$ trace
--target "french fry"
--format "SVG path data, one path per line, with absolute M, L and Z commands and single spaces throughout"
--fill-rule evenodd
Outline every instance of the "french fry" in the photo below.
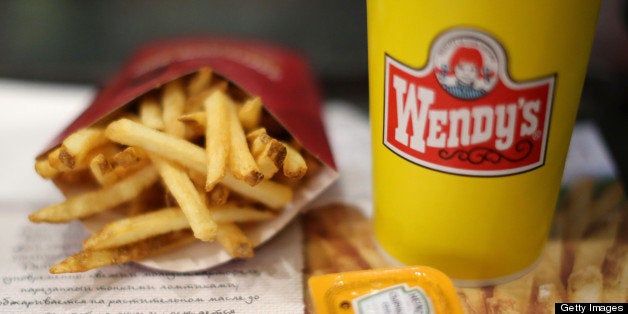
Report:
M 113 171 L 113 166 L 107 160 L 104 154 L 99 154 L 92 158 L 89 164 L 89 168 L 92 174 L 98 183 L 103 186 L 107 186 L 112 184 L 119 179 L 118 175 Z
M 217 82 L 213 83 L 207 88 L 198 93 L 191 95 L 187 100 L 187 107 L 186 113 L 192 113 L 202 111 L 204 107 L 204 103 L 207 96 L 213 93 L 218 90 L 225 92 L 227 91 L 229 85 L 227 81 L 221 80 L 217 80 Z
M 253 187 L 235 178 L 228 172 L 223 179 L 222 183 L 228 187 L 233 191 L 245 197 L 258 201 L 272 209 L 278 210 L 290 202 L 293 196 L 293 192 L 291 188 L 285 185 L 273 181 L 265 180 Z
M 60 172 L 65 172 L 70 171 L 73 169 L 69 167 L 62 161 L 61 154 L 61 147 L 57 147 L 49 153 L 47 157 L 48 163 L 51 167 L 59 171 Z
M 63 140 L 59 153 L 59 158 L 64 165 L 73 170 L 77 165 L 82 164 L 85 159 L 92 150 L 99 146 L 106 144 L 107 140 L 102 129 L 90 127 L 91 128 L 85 128 L 73 133 Z
M 178 137 L 183 137 L 185 133 L 185 126 L 177 119 L 183 114 L 186 103 L 186 98 L 184 88 L 182 82 L 179 80 L 175 80 L 168 83 L 164 87 L 161 102 L 163 110 L 163 114 L 164 130 L 168 133 Z
M 50 222 L 54 223 L 67 222 L 72 220 L 86 217 L 96 213 L 110 209 L 133 199 L 144 189 L 156 181 L 158 177 L 156 170 L 151 166 L 147 166 L 132 175 L 121 180 L 109 186 L 72 197 L 61 203 L 40 209 L 28 216 L 31 222 Z
M 244 131 L 237 115 L 235 104 L 232 103 L 227 105 L 228 109 L 228 113 L 230 136 L 229 134 L 230 144 L 230 148 L 228 156 L 228 167 L 232 174 L 237 178 L 246 182 L 251 186 L 254 186 L 260 182 L 263 178 L 263 176 L 259 169 L 259 168 L 249 150 L 248 145 Z
M 210 206 L 212 206 L 221 205 L 226 203 L 228 199 L 230 194 L 230 191 L 226 186 L 219 184 L 215 186 L 214 187 L 211 191 L 207 192 L 207 201 Z
M 230 141 L 232 134 L 232 128 L 230 127 L 233 122 L 229 120 L 229 106 L 232 106 L 231 101 L 227 95 L 222 92 L 218 91 L 209 95 L 206 99 L 204 103 L 206 114 L 206 130 L 205 135 L 206 141 L 205 145 L 206 161 L 207 159 L 205 191 L 210 191 L 225 176 L 227 164 L 231 148 Z
M 191 161 L 196 167 L 200 167 L 202 174 L 206 171 L 205 167 L 206 159 L 204 149 L 188 141 L 166 133 L 151 129 L 139 123 L 126 119 L 121 119 L 113 122 L 108 125 L 105 131 L 106 136 L 111 140 L 118 143 L 126 145 L 140 148 L 147 152 L 151 152 L 164 158 L 178 162 L 180 164 L 186 165 Z
M 191 242 L 194 238 L 190 230 L 182 230 L 151 238 L 119 247 L 101 250 L 92 250 L 82 251 L 74 255 L 69 257 L 50 268 L 50 273 L 54 274 L 83 272 L 92 269 L 104 266 L 122 264 L 127 262 L 140 260 L 181 246 Z
M 230 256 L 237 258 L 249 258 L 254 256 L 253 245 L 249 238 L 248 238 L 238 226 L 232 223 L 220 223 L 218 229 L 217 241 L 223 246 Z
M 110 248 L 124 245 L 169 232 L 189 228 L 191 227 L 185 215 L 179 207 L 169 207 L 154 211 L 131 217 L 121 219 L 107 224 L 100 230 L 92 235 L 83 242 L 83 250 L 97 250 Z
M 256 96 L 245 101 L 238 111 L 238 116 L 244 130 L 247 131 L 253 130 L 259 128 L 262 116 L 262 102 L 260 97 Z
M 187 91 L 189 95 L 195 95 L 199 93 L 208 88 L 212 79 L 213 75 L 213 71 L 209 68 L 202 68 L 196 72 L 187 85 Z
M 144 96 L 141 101 L 139 107 L 140 122 L 145 125 L 151 128 L 159 130 L 163 130 L 165 127 L 162 117 L 162 109 L 158 101 L 154 97 L 150 96 Z
M 300 152 L 299 152 L 290 145 L 286 143 L 285 145 L 286 149 L 286 156 L 283 162 L 283 172 L 286 177 L 293 179 L 299 179 L 303 177 L 306 173 L 308 168 L 304 158 L 303 157 Z
M 156 156 L 150 156 L 151 159 L 168 189 L 173 195 L 187 218 L 194 233 L 195 237 L 203 241 L 214 241 L 217 231 L 217 225 L 213 220 L 209 211 L 200 197 L 194 185 L 188 176 L 185 169 L 171 162 Z
M 136 147 L 128 147 L 113 156 L 113 159 L 117 167 L 132 167 L 142 165 L 146 161 L 148 157 L 146 153 L 142 150 Z
M 47 157 L 43 159 L 38 159 L 35 164 L 35 169 L 36 171 L 42 178 L 49 179 L 55 178 L 60 172 L 60 171 L 52 166 L 49 161 Z
M 167 207 L 161 209 L 134 216 L 121 219 L 108 223 L 101 229 L 92 235 L 83 242 L 83 250 L 97 250 L 115 247 L 124 245 L 169 232 L 190 228 L 190 224 L 185 215 L 179 207 Z M 212 219 L 219 225 L 233 223 L 255 222 L 269 219 L 276 216 L 272 212 L 258 210 L 249 206 L 239 206 L 235 204 L 226 204 L 221 206 L 210 208 Z
M 247 139 L 249 143 L 250 149 L 260 170 L 266 179 L 271 179 L 278 170 L 283 167 L 283 163 L 286 156 L 287 150 L 285 146 L 279 141 L 271 137 L 266 133 L 264 128 L 260 128 L 248 134 Z
M 206 120 L 206 116 L 205 111 L 196 111 L 196 112 L 185 114 L 179 117 L 178 120 L 183 123 L 186 127 L 186 133 L 185 138 L 195 138 L 200 136 L 205 135 L 206 125 L 207 125 Z

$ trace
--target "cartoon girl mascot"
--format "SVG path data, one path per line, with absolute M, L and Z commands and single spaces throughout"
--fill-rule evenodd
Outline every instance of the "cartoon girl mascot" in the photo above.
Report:
M 449 65 L 442 65 L 441 69 L 437 73 L 437 77 L 443 88 L 449 92 L 453 96 L 464 99 L 476 99 L 487 93 L 490 88 L 489 81 L 493 74 L 491 71 L 485 68 L 481 53 L 476 48 L 462 47 L 458 47 L 452 54 L 449 61 Z

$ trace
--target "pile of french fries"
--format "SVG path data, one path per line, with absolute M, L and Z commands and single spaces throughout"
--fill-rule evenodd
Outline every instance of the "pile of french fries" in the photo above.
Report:
M 625 196 L 625 187 L 618 181 L 604 183 L 594 178 L 580 178 L 567 188 L 555 216 L 552 233 L 544 253 L 533 270 L 520 278 L 499 285 L 477 288 L 457 288 L 459 298 L 465 313 L 555 313 L 555 303 L 622 303 L 628 301 L 628 201 Z M 398 266 L 391 262 L 389 257 L 383 255 L 374 240 L 371 221 L 357 208 L 343 204 L 332 204 L 307 211 L 304 216 L 306 268 L 305 273 L 307 277 L 323 274 Z M 306 313 L 315 313 L 310 294 L 306 293 Z M 350 224 L 339 224 L 338 221 L 351 221 Z
M 61 145 L 36 161 L 35 169 L 41 177 L 52 180 L 69 195 L 65 201 L 36 211 L 28 217 L 33 222 L 63 223 L 110 211 L 123 211 L 123 218 L 110 222 L 83 241 L 83 250 L 51 267 L 50 273 L 82 272 L 98 267 L 140 260 L 196 240 L 210 242 L 217 241 L 233 258 L 248 258 L 254 256 L 253 245 L 240 225 L 272 219 L 292 200 L 294 188 L 318 161 L 301 149 L 297 142 L 266 112 L 259 97 L 249 95 L 206 67 L 192 74 L 167 83 L 141 96 L 122 113 L 75 132 L 64 139 Z

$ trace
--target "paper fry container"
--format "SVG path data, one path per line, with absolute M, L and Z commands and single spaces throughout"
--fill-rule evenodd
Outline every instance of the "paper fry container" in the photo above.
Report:
M 311 176 L 302 181 L 295 190 L 292 202 L 285 206 L 278 217 L 242 228 L 256 247 L 269 240 L 289 223 L 307 203 L 316 197 L 336 179 L 338 175 L 321 116 L 321 101 L 317 85 L 306 61 L 302 56 L 293 51 L 267 43 L 221 38 L 188 38 L 151 43 L 138 50 L 117 75 L 97 94 L 92 103 L 79 117 L 57 136 L 41 155 L 60 145 L 63 139 L 76 130 L 109 118 L 133 103 L 139 97 L 168 82 L 208 67 L 216 74 L 221 76 L 247 93 L 261 97 L 264 107 L 306 151 L 320 161 L 321 167 Z M 218 265 L 232 259 L 217 242 L 196 242 L 137 263 L 158 270 L 180 272 L 199 271 Z M 117 218 L 115 211 L 99 214 L 81 221 L 89 230 L 95 231 L 108 221 Z M 73 195 L 74 188 L 56 184 L 67 195 Z

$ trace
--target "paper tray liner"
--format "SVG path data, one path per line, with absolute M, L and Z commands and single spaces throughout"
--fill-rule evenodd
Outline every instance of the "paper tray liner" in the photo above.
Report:
M 243 226 L 243 230 L 256 247 L 267 241 L 284 228 L 307 204 L 335 181 L 338 175 L 322 119 L 320 94 L 313 75 L 305 59 L 297 52 L 265 42 L 237 39 L 199 37 L 159 41 L 148 44 L 139 49 L 123 67 L 97 95 L 87 109 L 59 134 L 39 156 L 40 157 L 61 144 L 62 140 L 78 129 L 89 126 L 108 118 L 146 93 L 168 82 L 207 67 L 246 92 L 260 97 L 265 108 L 307 152 L 320 160 L 323 166 L 297 186 L 292 202 L 284 207 L 278 216 L 267 221 Z M 137 263 L 160 271 L 183 272 L 202 271 L 233 259 L 217 242 L 196 242 Z M 117 211 L 107 211 L 82 220 L 82 224 L 92 232 L 101 228 L 105 223 L 123 217 Z M 76 190 L 69 186 L 56 183 L 65 195 L 75 194 Z

